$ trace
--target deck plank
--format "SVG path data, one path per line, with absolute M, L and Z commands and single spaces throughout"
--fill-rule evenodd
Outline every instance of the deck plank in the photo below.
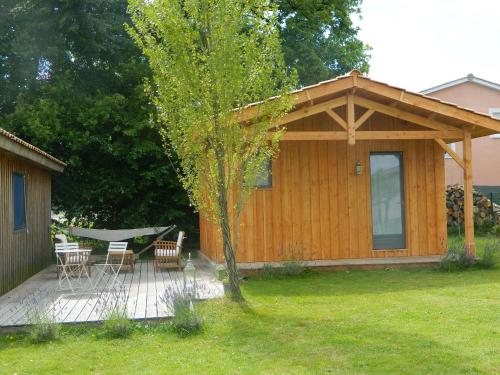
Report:
M 147 292 L 148 288 L 147 281 L 147 275 L 148 271 L 147 266 L 147 262 L 141 262 L 141 267 L 140 280 L 138 284 L 137 295 L 136 300 L 137 298 L 137 303 L 134 316 L 132 317 L 135 319 L 146 319 L 147 301 Z

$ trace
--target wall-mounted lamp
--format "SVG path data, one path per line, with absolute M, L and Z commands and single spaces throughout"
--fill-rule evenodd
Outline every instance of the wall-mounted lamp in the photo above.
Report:
M 360 175 L 361 175 L 363 171 L 363 167 L 361 163 L 362 162 L 357 161 L 355 164 L 355 174 L 359 176 Z

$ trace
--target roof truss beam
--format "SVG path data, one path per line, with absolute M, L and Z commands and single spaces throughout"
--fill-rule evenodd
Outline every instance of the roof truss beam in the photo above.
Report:
M 382 104 L 362 97 L 356 96 L 354 99 L 356 105 L 369 109 L 406 121 L 414 123 L 421 126 L 436 130 L 445 131 L 456 131 L 459 129 L 447 124 L 442 123 L 433 119 L 421 116 L 402 110 L 398 108 Z M 463 130 L 460 137 L 461 139 L 463 136 Z
M 368 109 L 355 123 L 355 129 L 357 129 L 365 123 L 375 112 L 375 110 L 373 109 Z
M 328 109 L 324 112 L 329 116 L 345 130 L 347 130 L 347 122 L 339 115 L 334 111 L 332 109 Z
M 287 114 L 277 122 L 273 124 L 270 128 L 273 128 L 310 116 L 345 105 L 347 101 L 346 97 L 342 96 L 334 99 L 329 100 L 324 102 L 301 108 L 295 111 L 291 112 Z
M 464 170 L 465 166 L 463 159 L 462 160 L 454 150 L 445 142 L 441 139 L 438 138 L 434 140 L 438 143 L 450 157 L 452 157 L 459 166 Z

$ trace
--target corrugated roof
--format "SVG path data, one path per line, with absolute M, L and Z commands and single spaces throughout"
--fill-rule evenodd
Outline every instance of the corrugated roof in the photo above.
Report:
M 9 140 L 18 144 L 33 152 L 34 152 L 55 163 L 63 167 L 65 167 L 67 164 L 56 158 L 44 151 L 19 138 L 12 134 L 13 133 L 8 132 L 2 128 L 0 128 L 0 135 L 1 135 L 9 139 Z

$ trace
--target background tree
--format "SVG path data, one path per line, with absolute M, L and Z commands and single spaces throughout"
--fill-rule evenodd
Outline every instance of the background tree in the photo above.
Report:
M 357 35 L 358 30 L 351 21 L 351 16 L 360 13 L 360 7 L 362 0 L 272 0 L 279 8 L 278 18 L 283 49 L 287 65 L 297 70 L 300 83 L 303 86 L 313 84 L 323 80 L 330 79 L 356 68 L 366 73 L 369 68 L 369 47 L 360 40 Z
M 140 0 L 130 0 L 129 10 L 135 27 L 129 30 L 148 58 L 153 74 L 152 90 L 162 125 L 162 133 L 169 141 L 179 158 L 182 170 L 181 180 L 193 204 L 209 219 L 217 223 L 221 232 L 233 299 L 242 300 L 236 267 L 240 213 L 249 194 L 254 188 L 256 180 L 264 171 L 266 163 L 277 154 L 277 145 L 283 131 L 275 131 L 271 141 L 267 140 L 269 123 L 284 115 L 291 105 L 291 98 L 286 94 L 290 91 L 292 82 L 287 76 L 278 34 L 276 12 L 266 0 L 158 0 L 147 2 Z M 239 115 L 246 104 L 274 96 L 280 96 L 259 106 L 260 117 L 249 126 L 238 123 Z
M 68 166 L 64 173 L 54 175 L 53 203 L 69 217 L 92 223 L 97 227 L 117 228 L 173 223 L 195 227 L 196 218 L 173 168 L 163 149 L 162 140 L 155 126 L 155 110 L 144 90 L 144 78 L 151 75 L 148 63 L 124 28 L 124 23 L 129 21 L 126 0 L 29 0 L 19 1 L 7 0 L 0 5 L 0 113 L 1 126 L 67 162 Z

